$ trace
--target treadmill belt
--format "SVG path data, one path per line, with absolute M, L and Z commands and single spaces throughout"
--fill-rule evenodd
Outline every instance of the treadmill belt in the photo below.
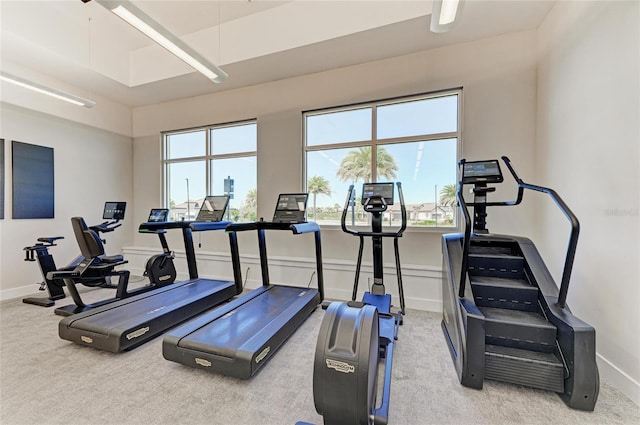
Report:
M 121 300 L 81 313 L 66 317 L 59 324 L 59 334 L 61 338 L 80 344 L 113 352 L 119 352 L 133 348 L 149 340 L 170 328 L 185 321 L 206 310 L 229 299 L 235 295 L 235 285 L 228 281 L 205 279 L 196 279 L 177 283 L 171 285 Z
M 320 302 L 320 295 L 317 289 L 288 286 L 270 285 L 255 290 L 205 314 L 201 315 L 166 335 L 163 341 L 163 356 L 168 360 L 177 362 L 185 365 L 242 379 L 246 379 L 254 375 L 275 353 L 316 308 Z
M 182 339 L 179 344 L 182 347 L 197 350 L 210 352 L 227 357 L 232 357 L 236 351 L 262 329 L 269 326 L 285 309 L 297 299 L 300 293 L 307 289 L 276 286 L 257 297 L 253 298 L 238 308 L 192 333 L 187 337 Z

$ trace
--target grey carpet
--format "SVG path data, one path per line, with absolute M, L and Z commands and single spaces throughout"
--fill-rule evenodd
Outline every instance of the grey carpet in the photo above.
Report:
M 24 304 L 19 299 L 0 304 L 0 421 L 1 425 L 30 424 L 292 424 L 299 420 L 322 424 L 322 418 L 315 413 L 312 392 L 312 370 L 315 342 L 323 314 L 319 308 L 297 331 L 258 375 L 248 381 L 242 381 L 193 369 L 164 360 L 161 351 L 162 338 L 158 338 L 130 352 L 113 355 L 58 339 L 57 326 L 60 318 L 53 314 L 53 310 Z M 409 310 L 399 336 L 394 363 L 389 424 L 640 424 L 640 409 L 615 388 L 603 381 L 595 411 L 588 413 L 568 409 L 556 394 L 488 381 L 482 391 L 464 388 L 458 383 L 441 331 L 439 314 Z M 99 299 L 112 291 L 102 289 L 85 292 L 87 299 Z M 63 305 L 69 303 L 67 298 L 57 303 Z

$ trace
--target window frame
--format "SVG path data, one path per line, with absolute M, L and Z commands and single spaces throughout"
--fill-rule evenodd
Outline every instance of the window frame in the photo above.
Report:
M 162 178 L 162 203 L 165 208 L 170 208 L 170 202 L 169 185 L 170 177 L 169 164 L 205 161 L 205 194 L 211 194 L 211 183 L 212 177 L 211 162 L 215 160 L 254 157 L 257 159 L 257 135 L 256 138 L 256 150 L 252 151 L 240 151 L 235 153 L 215 154 L 211 154 L 211 131 L 216 129 L 241 126 L 246 125 L 256 125 L 256 135 L 258 121 L 256 117 L 251 119 L 189 128 L 161 132 L 161 156 Z M 170 136 L 197 132 L 204 131 L 205 135 L 205 155 L 172 159 L 167 159 L 169 152 L 168 140 Z
M 308 191 L 307 184 L 308 180 L 307 171 L 307 154 L 311 152 L 350 148 L 371 147 L 372 155 L 372 181 L 377 181 L 377 148 L 381 146 L 400 143 L 412 143 L 433 141 L 456 138 L 456 167 L 461 157 L 463 138 L 463 87 L 453 88 L 397 97 L 374 100 L 346 105 L 303 111 L 302 116 L 302 175 L 304 191 Z M 377 139 L 377 107 L 457 95 L 457 130 L 453 132 L 436 133 Z M 366 140 L 307 146 L 307 117 L 312 116 L 358 109 L 371 108 L 372 117 L 371 122 L 371 140 Z M 407 226 L 406 231 L 447 233 L 461 228 L 458 210 L 454 207 L 454 226 Z M 340 225 L 319 223 L 321 227 L 332 228 L 340 228 Z

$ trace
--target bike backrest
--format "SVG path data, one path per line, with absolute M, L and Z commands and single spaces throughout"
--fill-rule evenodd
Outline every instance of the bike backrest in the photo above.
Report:
M 74 233 L 81 252 L 82 256 L 88 259 L 94 258 L 104 254 L 104 247 L 100 238 L 96 232 L 88 228 L 83 218 L 81 217 L 73 217 L 71 220 Z

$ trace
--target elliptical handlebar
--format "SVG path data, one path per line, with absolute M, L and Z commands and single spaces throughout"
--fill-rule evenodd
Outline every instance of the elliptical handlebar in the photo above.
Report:
M 401 237 L 407 226 L 407 217 L 401 183 L 396 181 L 396 185 L 398 189 L 398 194 L 401 210 L 401 225 L 395 232 L 364 232 L 351 229 L 346 226 L 346 218 L 349 207 L 352 201 L 355 203 L 355 197 L 353 196 L 354 186 L 352 183 L 349 187 L 347 197 L 344 206 L 341 218 L 341 227 L 344 232 L 347 233 L 358 236 L 364 236 Z M 381 201 L 385 207 L 386 211 L 386 203 L 383 198 Z M 368 200 L 363 203 L 366 204 L 373 198 L 368 198 Z
M 347 228 L 346 223 L 346 217 L 353 195 L 354 186 L 352 183 L 349 187 L 347 197 L 344 206 L 341 218 L 341 224 L 342 230 L 346 233 L 357 235 L 357 232 Z M 353 202 L 355 202 L 355 198 L 354 200 Z
M 510 206 L 519 205 L 522 201 L 525 189 L 527 189 L 548 194 L 571 223 L 571 230 L 559 292 L 557 305 L 561 308 L 565 308 L 569 284 L 576 251 L 580 227 L 578 219 L 558 194 L 552 189 L 546 187 L 534 185 L 524 182 L 517 174 L 511 163 L 510 159 L 506 156 L 500 157 L 507 167 L 518 186 L 518 193 L 515 201 L 497 202 L 491 202 L 483 203 L 484 206 Z M 462 171 L 460 171 L 460 178 L 458 184 L 458 189 L 456 195 L 465 220 L 465 232 L 463 248 L 463 255 L 459 289 L 459 297 L 464 297 L 471 232 L 471 217 L 466 207 L 480 205 L 475 203 L 466 203 L 462 192 L 463 186 L 463 180 Z M 465 158 L 459 161 L 459 169 L 464 170 Z

